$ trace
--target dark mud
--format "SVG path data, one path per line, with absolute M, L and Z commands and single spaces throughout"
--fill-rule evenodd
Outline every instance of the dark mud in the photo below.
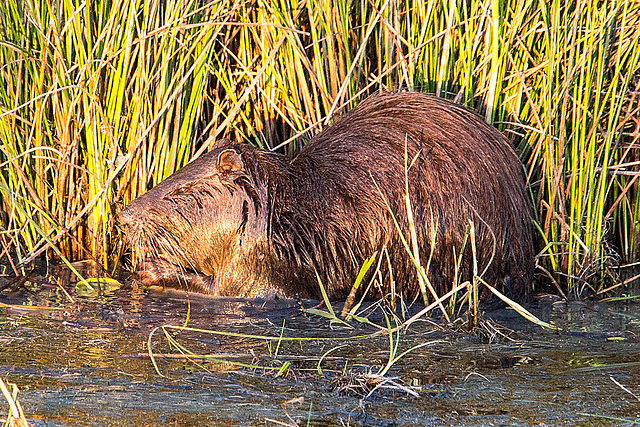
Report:
M 0 308 L 0 377 L 21 388 L 18 398 L 28 418 L 35 426 L 270 425 L 347 425 L 351 426 L 468 425 L 632 425 L 640 421 L 640 304 L 632 302 L 612 304 L 538 302 L 531 310 L 544 319 L 567 329 L 561 333 L 544 331 L 507 309 L 484 314 L 511 329 L 513 341 L 503 337 L 489 343 L 477 336 L 443 330 L 428 322 L 417 323 L 400 336 L 399 352 L 426 341 L 438 340 L 401 358 L 386 374 L 387 383 L 368 395 L 378 382 L 366 373 L 378 373 L 389 359 L 389 337 L 341 341 L 337 338 L 375 332 L 371 326 L 356 325 L 355 331 L 340 328 L 319 316 L 305 317 L 292 300 L 264 302 L 190 295 L 190 327 L 256 335 L 336 338 L 330 341 L 275 342 L 222 335 L 182 332 L 175 339 L 192 351 L 215 356 L 223 362 L 190 361 L 179 358 L 159 331 L 153 336 L 153 352 L 165 355 L 157 359 L 164 378 L 156 373 L 147 354 L 146 342 L 152 329 L 165 324 L 183 325 L 188 311 L 186 294 L 144 290 L 118 289 L 101 296 L 76 296 L 73 305 L 56 289 L 30 296 L 24 291 L 12 296 L 0 295 L 1 304 L 53 305 L 56 310 Z M 274 369 L 241 368 L 229 362 L 259 365 Z M 322 375 L 317 372 L 318 358 L 338 345 L 321 363 Z M 285 375 L 275 376 L 285 361 L 291 364 Z M 5 416 L 8 410 L 4 400 L 0 407 Z

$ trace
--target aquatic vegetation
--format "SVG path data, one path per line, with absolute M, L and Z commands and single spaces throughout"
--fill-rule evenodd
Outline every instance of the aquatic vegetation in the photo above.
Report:
M 390 376 L 390 369 L 408 354 L 423 347 L 434 345 L 445 342 L 441 340 L 425 340 L 400 352 L 401 333 L 405 327 L 391 327 L 391 317 L 385 315 L 387 326 L 378 332 L 358 335 L 317 337 L 301 336 L 284 336 L 287 322 L 283 322 L 279 335 L 256 335 L 218 330 L 213 330 L 184 326 L 165 325 L 155 328 L 149 335 L 147 343 L 148 354 L 158 375 L 164 376 L 158 360 L 182 358 L 202 371 L 221 372 L 232 370 L 245 369 L 264 375 L 282 376 L 295 371 L 299 374 L 329 376 L 322 368 L 332 353 L 340 351 L 351 354 L 362 346 L 361 340 L 374 340 L 384 333 L 388 339 L 388 357 L 384 365 L 377 368 L 368 363 L 354 366 L 346 356 L 336 358 L 342 363 L 342 370 L 330 369 L 336 390 L 369 396 L 380 388 L 390 388 L 405 392 L 415 397 L 420 396 L 417 392 L 402 384 L 402 379 Z M 182 333 L 200 336 L 210 335 L 239 338 L 245 342 L 254 341 L 266 343 L 267 354 L 260 354 L 258 349 L 250 354 L 199 354 L 178 341 Z M 170 348 L 175 352 L 158 354 L 153 351 L 155 339 L 154 334 L 161 331 Z M 283 342 L 300 343 L 299 353 L 294 355 L 278 353 Z M 327 343 L 333 347 L 319 355 L 315 354 L 319 343 Z M 352 330 L 352 326 L 340 320 L 341 327 Z M 247 356 L 251 356 L 252 362 L 244 362 Z M 307 350 L 303 350 L 303 343 L 308 343 Z M 366 322 L 371 325 L 381 327 L 370 322 Z M 329 304 L 329 309 L 333 314 L 333 310 Z
M 11 427 L 28 427 L 32 424 L 29 424 L 24 414 L 21 406 L 17 399 L 17 395 L 19 391 L 18 387 L 14 384 L 10 383 L 8 384 L 11 388 L 11 392 L 4 382 L 0 377 L 0 389 L 9 406 L 9 413 L 4 425 Z

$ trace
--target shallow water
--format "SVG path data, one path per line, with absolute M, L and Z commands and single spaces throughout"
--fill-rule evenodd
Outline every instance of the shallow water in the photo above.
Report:
M 56 289 L 31 296 L 23 292 L 12 296 L 0 294 L 1 304 L 52 305 L 55 309 L 20 310 L 0 307 L 0 377 L 19 386 L 18 398 L 30 422 L 37 426 L 186 425 L 306 425 L 393 426 L 426 425 L 629 425 L 640 422 L 640 304 L 634 302 L 611 304 L 537 302 L 531 311 L 564 329 L 564 333 L 549 332 L 527 322 L 511 310 L 496 310 L 484 315 L 513 330 L 509 339 L 503 337 L 490 342 L 467 333 L 447 331 L 427 321 L 414 324 L 399 337 L 398 353 L 424 342 L 433 342 L 402 357 L 388 370 L 386 385 L 367 395 L 376 384 L 374 377 L 365 374 L 379 372 L 389 359 L 389 338 L 385 335 L 374 338 L 338 340 L 345 337 L 375 333 L 374 327 L 356 324 L 354 330 L 337 327 L 321 316 L 303 316 L 296 301 L 255 301 L 190 295 L 190 327 L 255 335 L 336 339 L 283 342 L 183 331 L 175 339 L 194 353 L 214 355 L 220 362 L 180 359 L 159 330 L 155 334 L 151 344 L 163 376 L 157 374 L 146 351 L 149 333 L 160 325 L 184 325 L 189 307 L 185 293 L 138 289 L 118 289 L 101 296 L 76 296 L 73 305 Z M 239 367 L 231 362 L 273 367 L 269 370 Z M 284 362 L 292 364 L 282 376 L 275 375 Z M 321 362 L 322 376 L 317 371 L 318 359 L 334 348 Z M 375 312 L 370 318 L 384 325 L 384 320 Z M 8 411 L 5 401 L 1 403 L 3 415 Z

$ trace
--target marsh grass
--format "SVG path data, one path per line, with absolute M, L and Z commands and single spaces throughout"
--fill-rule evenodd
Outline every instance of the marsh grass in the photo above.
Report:
M 284 321 L 279 335 L 258 335 L 194 328 L 185 325 L 181 326 L 165 325 L 155 328 L 149 335 L 147 343 L 148 354 L 158 375 L 163 376 L 158 359 L 163 358 L 176 359 L 172 354 L 158 354 L 153 351 L 154 344 L 158 342 L 154 337 L 157 332 L 161 332 L 170 349 L 177 352 L 177 356 L 191 363 L 199 369 L 209 371 L 212 367 L 223 366 L 259 372 L 265 375 L 282 376 L 294 371 L 311 375 L 315 374 L 326 377 L 330 375 L 340 391 L 350 391 L 367 398 L 378 389 L 387 388 L 403 391 L 416 397 L 419 393 L 404 385 L 401 377 L 394 377 L 390 375 L 392 369 L 408 354 L 424 347 L 442 343 L 442 340 L 427 340 L 401 351 L 401 328 L 390 326 L 393 318 L 385 315 L 386 326 L 376 333 L 342 337 L 331 336 L 323 337 L 296 337 L 284 336 L 285 325 Z M 215 335 L 228 338 L 239 338 L 246 342 L 256 341 L 266 343 L 267 354 L 261 355 L 258 348 L 250 354 L 199 354 L 190 350 L 188 346 L 180 342 L 185 334 L 208 335 Z M 343 363 L 342 370 L 331 369 L 331 374 L 322 370 L 322 366 L 333 354 L 345 351 L 349 354 L 353 354 L 353 349 L 358 348 L 357 354 L 362 352 L 363 340 L 376 339 L 384 334 L 388 339 L 388 356 L 381 366 L 351 366 L 349 356 L 333 357 Z M 279 350 L 284 342 L 298 343 L 295 356 Z M 313 349 L 321 342 L 335 345 L 318 356 Z M 239 360 L 251 355 L 252 363 L 246 363 Z M 304 351 L 303 343 L 307 343 L 311 346 Z
M 113 271 L 123 253 L 114 218 L 122 206 L 207 149 L 210 142 L 221 136 L 291 152 L 335 117 L 369 93 L 381 90 L 410 88 L 452 98 L 480 112 L 490 122 L 514 137 L 526 168 L 540 241 L 539 271 L 551 279 L 562 293 L 575 296 L 605 288 L 616 264 L 637 261 L 640 249 L 640 204 L 638 197 L 640 122 L 640 4 L 636 1 L 522 1 L 470 0 L 462 3 L 442 0 L 349 2 L 342 0 L 265 1 L 219 0 L 203 4 L 194 0 L 81 2 L 77 0 L 8 0 L 0 4 L 0 175 L 2 264 L 14 274 L 37 257 L 96 260 L 101 273 Z M 426 281 L 423 297 L 430 295 Z
M 18 387 L 14 384 L 11 383 L 7 384 L 0 378 L 0 390 L 2 393 L 9 406 L 9 412 L 6 421 L 3 425 L 9 427 L 28 427 L 32 426 L 28 422 L 24 414 L 21 406 L 17 399 L 17 395 L 19 391 Z M 11 391 L 7 386 L 8 384 L 11 388 Z

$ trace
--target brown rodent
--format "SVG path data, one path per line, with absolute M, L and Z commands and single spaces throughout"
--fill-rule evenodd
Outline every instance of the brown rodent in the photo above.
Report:
M 375 253 L 382 257 L 378 294 L 389 292 L 392 279 L 398 292 L 411 299 L 420 291 L 416 271 L 400 237 L 388 208 L 379 192 L 383 194 L 408 241 L 410 237 L 405 195 L 409 193 L 422 265 L 426 266 L 432 251 L 427 277 L 440 294 L 451 287 L 457 270 L 459 281 L 472 279 L 474 267 L 468 226 L 474 222 L 477 269 L 485 281 L 516 300 L 522 300 L 530 290 L 534 258 L 529 200 L 526 195 L 521 163 L 504 136 L 475 113 L 449 101 L 416 92 L 374 94 L 316 136 L 292 158 L 243 144 L 220 141 L 211 151 L 181 169 L 133 202 L 119 216 L 128 241 L 141 261 L 138 275 L 145 284 L 160 284 L 201 292 L 232 296 L 263 296 L 277 293 L 289 296 L 318 297 L 320 293 L 316 271 L 331 298 L 347 296 L 362 263 Z M 431 225 L 437 227 L 435 245 L 431 248 Z M 456 271 L 456 259 L 464 248 L 461 263 Z M 405 152 L 409 167 L 405 177 Z

